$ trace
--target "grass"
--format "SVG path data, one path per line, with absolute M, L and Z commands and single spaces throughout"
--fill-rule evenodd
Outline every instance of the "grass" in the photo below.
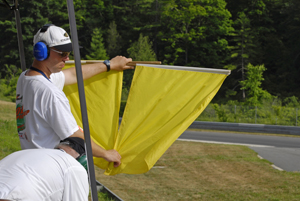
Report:
M 0 100 L 0 119 L 3 120 L 15 121 L 16 117 L 15 112 L 16 114 L 15 110 L 16 106 L 15 103 L 11 102 L 4 101 Z
M 254 151 L 244 146 L 221 145 L 192 142 L 176 141 L 157 162 L 154 168 L 145 174 L 135 175 L 120 174 L 113 176 L 107 176 L 102 173 L 105 171 L 96 167 L 96 179 L 124 200 L 128 201 L 171 200 L 219 200 L 226 201 L 251 200 L 255 201 L 264 200 L 274 201 L 289 200 L 300 200 L 300 174 L 296 172 L 279 171 L 272 168 L 271 163 L 266 160 L 259 159 Z M 14 151 L 19 150 L 20 148 L 17 132 L 15 126 L 15 105 L 1 102 L 0 101 L 0 108 L 1 115 L 0 120 L 0 159 Z M 98 196 L 100 200 L 109 200 L 106 194 Z
M 226 200 L 230 201 L 235 200 L 300 200 L 300 174 L 276 170 L 271 167 L 271 163 L 266 160 L 262 160 L 258 158 L 256 153 L 248 148 L 243 146 L 222 145 L 208 144 L 193 142 L 176 141 L 159 160 L 156 165 L 158 168 L 152 168 L 149 172 L 139 175 L 130 175 L 122 174 L 109 177 L 102 174 L 104 171 L 97 168 L 97 179 L 107 187 L 123 199 L 127 201 L 166 200 Z
M 15 107 L 15 103 L 8 102 L 2 101 L 0 99 L 0 159 L 1 159 L 11 153 L 22 149 L 19 142 L 17 130 L 16 126 Z

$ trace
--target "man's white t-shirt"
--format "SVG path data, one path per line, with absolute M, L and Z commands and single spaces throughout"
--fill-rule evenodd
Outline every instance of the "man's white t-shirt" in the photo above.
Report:
M 8 156 L 0 161 L 0 199 L 31 201 L 88 201 L 89 188 L 87 172 L 81 164 L 74 158 L 68 154 L 58 149 L 28 149 L 12 153 Z
M 69 102 L 62 90 L 65 82 L 65 77 L 63 72 L 55 73 L 51 74 L 50 81 L 41 75 L 31 76 L 26 76 L 24 71 L 20 76 L 18 80 L 16 92 L 16 110 L 18 133 L 22 149 L 39 148 L 54 148 L 59 142 L 59 141 L 68 137 L 78 130 L 78 126 L 71 112 Z

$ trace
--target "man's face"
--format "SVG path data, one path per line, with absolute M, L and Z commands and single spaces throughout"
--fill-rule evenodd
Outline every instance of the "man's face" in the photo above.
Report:
M 51 73 L 55 73 L 59 72 L 63 69 L 65 65 L 65 61 L 68 61 L 69 59 L 69 55 L 67 53 L 63 52 L 60 51 L 52 47 L 51 46 L 49 55 L 50 53 L 48 60 L 49 58 L 50 65 L 49 70 L 50 68 Z

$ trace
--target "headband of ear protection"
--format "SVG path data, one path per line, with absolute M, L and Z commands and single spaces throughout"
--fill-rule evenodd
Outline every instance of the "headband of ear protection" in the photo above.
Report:
M 85 151 L 85 149 L 84 140 L 78 137 L 69 137 L 65 139 L 60 141 L 60 144 L 64 144 L 70 147 L 78 153 L 79 155 L 76 159 L 86 170 L 87 171 L 88 171 L 87 162 L 87 157 Z
M 49 56 L 49 51 L 50 51 L 48 46 L 44 41 L 40 41 L 36 43 L 33 48 L 33 53 L 36 60 L 41 61 L 42 61 L 48 58 Z M 53 25 L 54 24 L 47 24 L 45 25 L 41 28 L 40 33 L 42 33 L 46 32 L 49 27 Z

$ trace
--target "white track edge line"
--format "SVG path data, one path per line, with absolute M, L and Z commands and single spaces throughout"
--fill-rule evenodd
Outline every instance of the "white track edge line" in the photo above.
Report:
M 275 146 L 263 145 L 248 144 L 240 143 L 232 143 L 224 142 L 212 141 L 198 140 L 182 139 L 176 139 L 180 141 L 194 142 L 209 143 L 215 144 L 219 144 L 234 145 L 239 145 L 253 147 L 273 147 Z

